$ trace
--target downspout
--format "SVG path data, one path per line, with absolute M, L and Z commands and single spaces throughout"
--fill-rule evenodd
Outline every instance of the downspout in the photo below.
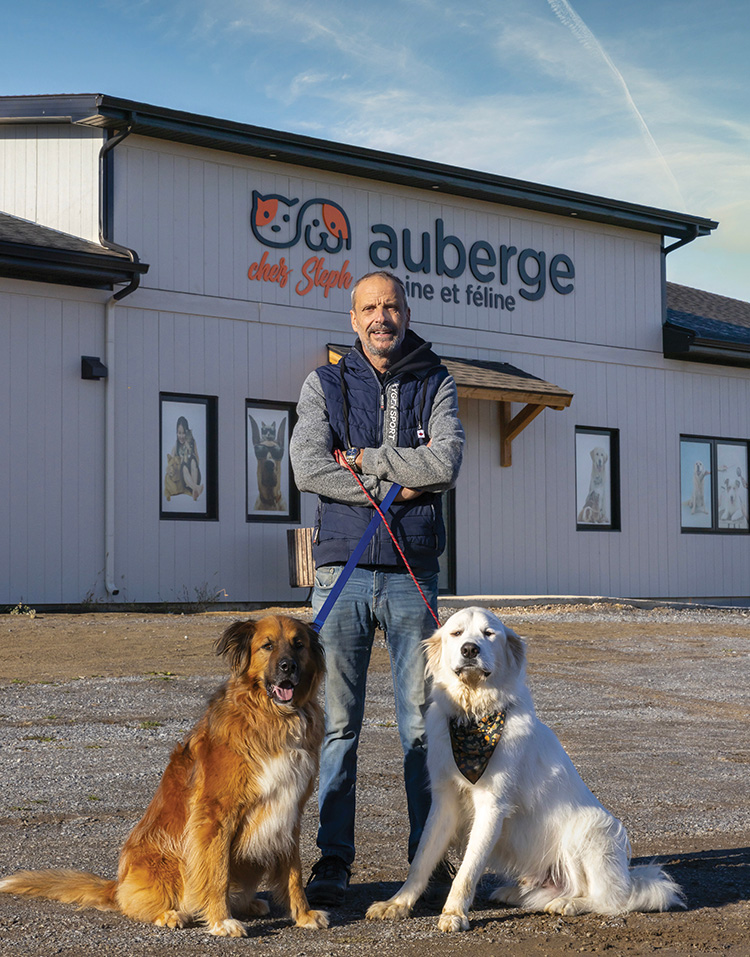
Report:
M 104 581 L 107 595 L 115 599 L 120 593 L 115 581 L 115 387 L 116 378 L 114 312 L 116 304 L 136 290 L 140 281 L 140 273 L 135 271 L 129 284 L 115 293 L 105 302 L 105 361 L 108 371 L 105 388 L 105 449 L 104 542 L 105 558 Z M 139 257 L 135 251 L 116 243 L 105 236 L 105 213 L 107 229 L 110 225 L 108 154 L 132 131 L 133 115 L 126 129 L 107 139 L 101 147 L 99 155 L 99 241 L 101 245 L 116 252 L 127 255 L 132 263 L 139 263 Z
M 115 358 L 114 309 L 117 303 L 115 296 L 111 296 L 105 304 L 105 362 L 108 372 L 105 388 L 105 434 L 104 543 L 105 554 L 104 583 L 108 597 L 117 597 L 119 592 L 114 579 L 115 551 L 115 383 Z
M 688 235 L 666 247 L 662 247 L 661 268 L 662 308 L 662 326 L 666 322 L 667 318 L 666 258 L 669 253 L 677 249 L 694 241 L 701 234 L 697 225 L 693 225 Z

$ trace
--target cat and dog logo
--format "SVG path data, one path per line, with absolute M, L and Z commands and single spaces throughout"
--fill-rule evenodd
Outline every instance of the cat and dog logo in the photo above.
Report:
M 311 199 L 298 206 L 299 198 L 289 199 L 279 194 L 262 195 L 254 189 L 252 202 L 251 225 L 253 234 L 260 243 L 274 249 L 285 249 L 293 247 L 304 237 L 305 245 L 314 252 L 336 254 L 344 248 L 351 250 L 351 230 L 348 216 L 342 207 L 331 200 L 320 198 Z

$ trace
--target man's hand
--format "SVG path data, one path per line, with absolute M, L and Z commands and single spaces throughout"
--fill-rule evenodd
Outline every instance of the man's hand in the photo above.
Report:
M 405 502 L 413 500 L 417 498 L 423 494 L 423 491 L 418 489 L 402 488 L 395 498 L 393 502 Z
M 424 493 L 421 489 L 402 488 L 394 499 L 394 503 L 411 501 L 416 499 Z M 344 451 L 340 449 L 333 449 L 333 456 L 336 462 L 341 466 L 349 470 L 349 466 L 345 457 Z M 361 471 L 363 449 L 360 451 L 355 461 L 357 468 Z M 425 443 L 428 447 L 431 442 Z

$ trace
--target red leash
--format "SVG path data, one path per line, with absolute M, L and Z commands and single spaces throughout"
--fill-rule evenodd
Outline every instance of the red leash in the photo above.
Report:
M 367 498 L 379 515 L 384 525 L 419 592 L 438 628 L 441 628 L 441 623 L 432 608 L 416 578 L 412 569 L 408 562 L 402 549 L 396 539 L 392 531 L 384 513 L 369 493 L 362 482 L 359 477 L 342 455 L 337 461 L 348 469 L 354 477 Z

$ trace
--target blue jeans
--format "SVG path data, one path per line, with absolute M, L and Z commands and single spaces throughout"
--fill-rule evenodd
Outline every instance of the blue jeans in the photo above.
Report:
M 325 714 L 325 736 L 322 748 L 319 787 L 319 827 L 317 843 L 323 855 L 337 855 L 350 865 L 355 855 L 354 834 L 357 752 L 364 711 L 367 672 L 376 626 L 380 626 L 385 634 L 390 654 L 398 728 L 404 756 L 404 777 L 410 826 L 408 858 L 413 859 L 430 807 L 424 735 L 424 715 L 426 699 L 425 660 L 421 642 L 435 630 L 436 624 L 408 573 L 375 571 L 356 567 L 319 633 L 326 655 Z M 312 605 L 316 615 L 342 570 L 341 566 L 324 566 L 316 571 Z M 437 612 L 438 575 L 417 579 L 433 610 Z

